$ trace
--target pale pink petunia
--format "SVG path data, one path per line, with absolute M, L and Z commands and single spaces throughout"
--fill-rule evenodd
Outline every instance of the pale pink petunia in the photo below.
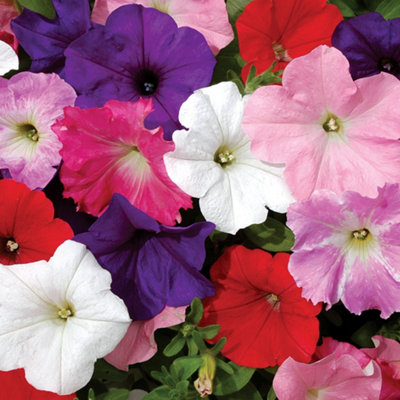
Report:
M 152 110 L 152 99 L 141 99 L 135 103 L 110 100 L 101 108 L 81 109 L 77 107 L 67 107 L 64 111 L 64 118 L 52 126 L 62 143 L 61 155 L 64 161 L 59 174 L 65 189 L 63 195 L 74 199 L 79 209 L 93 215 L 98 216 L 107 208 L 113 193 L 121 193 L 135 206 L 164 224 L 172 225 L 181 219 L 179 209 L 192 207 L 191 198 L 180 190 L 169 178 L 166 172 L 163 157 L 164 153 L 174 150 L 174 144 L 164 140 L 162 127 L 150 131 L 144 127 L 144 119 Z
M 166 306 L 160 313 L 150 320 L 140 321 L 133 321 L 128 329 L 127 333 L 115 349 L 108 355 L 104 358 L 112 365 L 122 370 L 127 370 L 129 365 L 146 361 L 155 355 L 157 351 L 157 344 L 154 337 L 155 330 L 176 325 L 184 322 L 186 306 L 180 307 L 172 307 Z
M 376 196 L 378 186 L 382 186 L 387 182 L 400 182 L 400 115 L 397 111 L 400 107 L 400 81 L 392 75 L 385 73 L 353 81 L 349 72 L 349 62 L 339 50 L 325 46 L 320 46 L 308 54 L 292 61 L 284 71 L 282 86 L 267 86 L 259 88 L 250 98 L 245 109 L 242 127 L 252 140 L 252 150 L 256 157 L 268 162 L 287 164 L 283 175 L 297 200 L 306 200 L 316 189 L 329 189 L 339 194 L 345 190 L 354 190 L 363 195 Z
M 232 41 L 234 37 L 232 28 L 228 20 L 228 16 L 224 0 L 96 0 L 92 14 L 92 21 L 99 23 L 104 24 L 109 14 L 118 7 L 128 4 L 140 4 L 146 7 L 153 7 L 173 17 L 179 27 L 183 26 L 187 26 L 197 30 L 203 35 L 214 54 L 218 54 L 219 50 L 226 46 Z
M 284 362 L 279 368 L 274 378 L 273 387 L 279 400 L 292 400 L 296 399 L 307 400 L 347 400 L 351 399 L 364 400 L 379 400 L 382 380 L 380 368 L 375 361 L 371 361 L 363 370 L 357 360 L 350 355 L 344 354 L 337 358 L 334 353 L 312 364 L 306 364 L 298 362 L 289 357 Z
M 10 79 L 0 78 L 0 169 L 8 169 L 13 179 L 23 182 L 32 189 L 44 188 L 53 177 L 61 160 L 60 152 L 61 144 L 57 137 L 51 129 L 52 124 L 63 115 L 63 108 L 74 103 L 76 96 L 75 90 L 56 74 L 51 74 L 24 72 L 20 72 Z
M 293 203 L 287 212 L 287 224 L 293 230 L 296 239 L 289 265 L 289 270 L 302 292 L 303 297 L 310 299 L 316 304 L 321 301 L 327 303 L 329 307 L 340 300 L 352 313 L 359 314 L 366 309 L 380 309 L 382 318 L 387 318 L 394 312 L 400 311 L 400 190 L 398 184 L 388 184 L 378 190 L 379 195 L 375 198 L 364 197 L 354 191 L 345 191 L 340 197 L 333 192 L 322 190 L 315 192 L 308 201 Z

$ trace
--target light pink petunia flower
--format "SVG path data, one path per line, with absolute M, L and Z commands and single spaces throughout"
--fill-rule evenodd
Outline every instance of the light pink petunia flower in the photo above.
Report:
M 233 40 L 234 36 L 232 28 L 228 20 L 226 5 L 224 0 L 96 0 L 92 14 L 92 21 L 99 23 L 104 24 L 109 14 L 114 10 L 123 5 L 130 4 L 139 4 L 148 7 L 153 7 L 173 17 L 179 27 L 183 26 L 187 26 L 197 30 L 203 35 L 214 54 L 218 54 L 219 50 L 226 46 Z
M 279 400 L 292 400 L 296 399 L 313 400 L 347 400 L 351 399 L 364 400 L 379 400 L 382 379 L 380 369 L 376 362 L 372 360 L 363 370 L 357 360 L 350 355 L 344 354 L 337 358 L 335 354 L 332 354 L 312 364 L 306 364 L 298 362 L 289 357 L 284 362 L 279 368 L 274 378 L 273 385 L 274 390 Z
M 287 213 L 287 225 L 295 232 L 296 241 L 289 264 L 289 270 L 298 286 L 302 288 L 302 295 L 315 303 L 326 302 L 329 307 L 340 300 L 351 312 L 358 314 L 367 309 L 380 309 L 382 318 L 387 318 L 394 312 L 400 311 L 400 190 L 398 184 L 388 184 L 378 189 L 379 195 L 375 198 L 368 198 L 351 191 L 345 191 L 341 197 L 329 191 L 316 191 L 309 200 L 292 204 Z
M 246 104 L 243 121 L 243 128 L 252 140 L 252 151 L 256 157 L 268 162 L 287 164 L 283 175 L 297 200 L 306 200 L 316 189 L 329 189 L 338 194 L 345 190 L 354 190 L 363 195 L 376 196 L 378 186 L 382 186 L 387 182 L 400 182 L 400 115 L 397 111 L 400 107 L 400 81 L 392 75 L 385 73 L 353 81 L 349 72 L 349 62 L 339 50 L 325 46 L 320 46 L 308 54 L 292 61 L 284 71 L 282 86 L 264 86 L 255 91 Z
M 53 177 L 61 160 L 60 154 L 61 144 L 51 129 L 51 125 L 63 114 L 63 108 L 74 103 L 76 96 L 75 90 L 56 74 L 51 74 L 24 72 L 20 72 L 10 79 L 0 78 L 0 169 L 8 169 L 13 179 L 23 182 L 32 189 L 44 188 Z
M 144 119 L 152 110 L 152 99 L 141 99 L 135 103 L 110 100 L 101 108 L 81 109 L 77 107 L 67 107 L 64 111 L 65 118 L 56 122 L 52 127 L 61 141 L 63 146 L 61 153 L 64 161 L 59 175 L 65 189 L 63 195 L 74 199 L 79 209 L 98 217 L 108 206 L 113 193 L 119 193 L 126 197 L 132 204 L 164 224 L 174 225 L 175 220 L 180 221 L 180 208 L 190 208 L 192 204 L 191 198 L 180 190 L 168 177 L 163 160 L 164 153 L 174 150 L 174 144 L 164 140 L 162 127 L 150 131 L 144 127 Z
M 157 343 L 155 342 L 154 333 L 156 329 L 168 327 L 182 323 L 185 319 L 185 311 L 187 306 L 179 307 L 172 307 L 166 306 L 163 311 L 150 320 L 140 321 L 132 321 L 126 334 L 116 348 L 108 355 L 104 358 L 112 365 L 122 370 L 127 370 L 129 365 L 146 361 L 155 355 L 157 351 Z

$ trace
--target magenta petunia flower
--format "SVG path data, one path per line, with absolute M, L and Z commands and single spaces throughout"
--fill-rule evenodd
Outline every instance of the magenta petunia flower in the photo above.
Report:
M 289 270 L 299 287 L 303 288 L 302 295 L 316 303 L 321 301 L 326 302 L 329 306 L 341 300 L 350 311 L 357 314 L 369 309 L 379 309 L 383 318 L 387 318 L 394 312 L 400 311 L 400 190 L 398 184 L 388 184 L 378 189 L 379 195 L 375 198 L 368 198 L 351 191 L 345 191 L 341 197 L 329 191 L 316 191 L 308 201 L 294 203 L 289 207 L 287 224 L 295 233 L 296 241 L 289 264 Z
M 24 183 L 32 189 L 44 188 L 53 177 L 61 160 L 60 154 L 61 144 L 51 129 L 51 125 L 63 114 L 63 107 L 74 104 L 76 94 L 72 87 L 55 74 L 20 72 L 9 80 L 0 77 L 0 169 L 8 169 L 12 178 Z
M 316 189 L 329 189 L 339 194 L 345 190 L 354 190 L 363 195 L 372 196 L 376 195 L 378 186 L 382 186 L 387 182 L 400 182 L 400 115 L 397 111 L 400 107 L 400 81 L 392 75 L 385 73 L 353 81 L 349 72 L 349 62 L 339 50 L 325 46 L 319 46 L 310 53 L 291 62 L 284 71 L 282 86 L 267 86 L 259 88 L 250 98 L 244 111 L 243 128 L 252 140 L 252 152 L 259 158 L 267 162 L 287 164 L 283 175 L 297 200 L 306 200 Z
M 67 107 L 64 111 L 66 117 L 52 126 L 64 146 L 61 152 L 64 161 L 60 173 L 60 178 L 65 187 L 64 196 L 73 198 L 79 209 L 95 216 L 100 215 L 107 208 L 113 193 L 121 193 L 135 206 L 164 224 L 174 225 L 175 220 L 180 220 L 179 208 L 188 208 L 192 206 L 191 198 L 180 190 L 168 177 L 163 160 L 164 153 L 172 151 L 175 144 L 163 140 L 163 129 L 159 128 L 151 131 L 144 127 L 144 119 L 152 110 L 152 99 L 141 99 L 134 103 L 111 100 L 102 108 L 94 108 L 82 110 L 77 107 Z

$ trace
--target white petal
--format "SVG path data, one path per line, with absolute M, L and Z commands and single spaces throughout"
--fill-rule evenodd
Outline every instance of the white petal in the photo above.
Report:
M 2 41 L 0 41 L 0 75 L 4 75 L 12 69 L 17 70 L 19 66 L 19 62 L 17 54 L 15 52 L 11 46 L 6 43 Z

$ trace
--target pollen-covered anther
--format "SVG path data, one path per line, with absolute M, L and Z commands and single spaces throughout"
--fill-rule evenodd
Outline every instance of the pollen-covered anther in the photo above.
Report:
M 11 253 L 16 252 L 19 248 L 19 244 L 12 239 L 8 239 L 6 243 L 6 251 Z
M 67 319 L 69 317 L 73 314 L 71 310 L 72 309 L 67 308 L 63 308 L 58 311 L 58 316 L 63 319 Z
M 226 152 L 219 152 L 216 158 L 216 162 L 217 162 L 222 165 L 223 164 L 227 164 L 231 162 L 235 159 L 235 156 L 231 153 L 228 151 L 224 151 Z
M 368 235 L 369 235 L 369 231 L 366 229 L 364 228 L 360 230 L 356 230 L 352 232 L 352 236 L 356 239 L 360 240 L 364 240 L 367 239 Z
M 287 50 L 280 44 L 276 42 L 275 41 L 272 45 L 273 50 L 275 55 L 276 60 L 286 62 L 290 62 L 292 59 L 288 54 Z
M 279 309 L 280 305 L 280 301 L 278 296 L 272 293 L 269 293 L 265 295 L 266 300 L 270 303 L 273 309 Z

